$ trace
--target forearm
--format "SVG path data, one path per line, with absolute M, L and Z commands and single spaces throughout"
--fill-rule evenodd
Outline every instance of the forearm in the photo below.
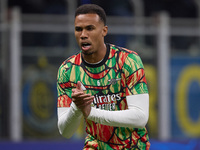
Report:
M 149 112 L 149 95 L 147 94 L 138 94 L 140 95 L 128 96 L 127 98 L 128 108 L 127 110 L 113 111 L 102 110 L 98 109 L 92 108 L 90 114 L 87 119 L 91 120 L 98 123 L 111 126 L 123 127 L 136 128 L 143 128 L 146 124 L 148 120 Z
M 58 108 L 58 127 L 60 134 L 66 138 L 68 138 L 72 137 L 72 136 L 75 132 L 79 126 L 82 116 L 82 112 L 78 109 L 74 103 L 72 101 L 72 103 L 70 107 L 71 108 Z

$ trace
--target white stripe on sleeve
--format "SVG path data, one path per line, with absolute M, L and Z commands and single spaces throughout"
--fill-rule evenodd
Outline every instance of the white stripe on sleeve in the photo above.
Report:
M 87 119 L 102 124 L 112 126 L 122 127 L 139 128 L 144 128 L 148 120 L 149 114 L 149 94 L 139 94 L 137 95 L 126 96 L 128 107 L 128 109 L 126 110 L 113 111 L 103 110 L 97 109 L 92 107 L 91 111 Z

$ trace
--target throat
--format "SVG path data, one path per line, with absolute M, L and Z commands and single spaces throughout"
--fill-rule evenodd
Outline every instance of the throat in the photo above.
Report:
M 100 54 L 96 55 L 94 52 L 92 55 L 82 55 L 82 57 L 86 63 L 91 64 L 97 64 L 103 60 L 105 55 L 101 56 Z
M 91 63 L 92 62 L 87 62 L 85 59 L 84 61 L 89 64 L 94 65 L 101 63 L 103 60 L 102 58 L 100 61 Z

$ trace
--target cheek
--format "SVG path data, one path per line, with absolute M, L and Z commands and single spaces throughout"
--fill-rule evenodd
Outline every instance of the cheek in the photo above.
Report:
M 102 40 L 102 35 L 99 33 L 94 35 L 91 37 L 91 40 L 95 43 L 100 43 Z
M 100 40 L 102 38 L 104 38 L 103 32 L 101 31 L 99 31 L 96 35 L 96 37 Z
M 75 38 L 78 43 L 79 40 L 79 35 L 77 34 L 75 34 Z

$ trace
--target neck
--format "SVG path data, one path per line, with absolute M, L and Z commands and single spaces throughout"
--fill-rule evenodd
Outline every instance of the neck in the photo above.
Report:
M 100 47 L 99 50 L 98 50 L 92 54 L 90 55 L 84 55 L 82 52 L 83 59 L 87 62 L 92 64 L 93 63 L 94 64 L 100 62 L 105 57 L 107 49 L 105 44 L 102 44 L 104 45 Z
M 86 63 L 93 65 L 99 64 L 103 59 L 98 62 L 94 63 L 90 63 L 85 60 Z

